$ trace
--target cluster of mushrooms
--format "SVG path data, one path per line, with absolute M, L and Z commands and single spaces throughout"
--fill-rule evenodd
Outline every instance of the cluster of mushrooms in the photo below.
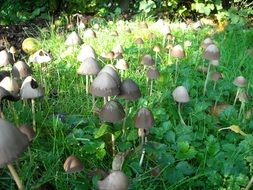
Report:
M 167 65 L 174 63 L 175 67 L 174 74 L 174 84 L 177 84 L 177 78 L 181 76 L 179 70 L 180 64 L 180 60 L 187 56 L 185 49 L 192 45 L 188 40 L 183 47 L 179 44 L 175 44 L 175 38 L 172 34 L 169 26 L 160 20 L 157 23 L 158 27 L 163 35 L 162 45 L 157 45 L 153 47 L 155 58 L 150 54 L 146 54 L 142 55 L 140 50 L 145 42 L 141 37 L 136 38 L 135 43 L 138 49 L 138 59 L 140 56 L 140 64 L 142 68 L 146 73 L 147 82 L 149 85 L 148 93 L 141 92 L 138 82 L 128 77 L 126 73 L 131 67 L 124 58 L 124 47 L 120 44 L 116 44 L 112 50 L 98 56 L 94 48 L 89 43 L 83 44 L 83 42 L 90 42 L 91 38 L 97 38 L 96 32 L 91 29 L 86 29 L 81 38 L 78 32 L 72 32 L 66 39 L 67 52 L 72 53 L 82 45 L 76 59 L 80 64 L 77 74 L 85 76 L 85 89 L 88 99 L 92 99 L 92 112 L 98 108 L 97 113 L 101 121 L 109 123 L 112 127 L 117 122 L 122 121 L 122 136 L 127 135 L 128 131 L 126 124 L 126 119 L 129 115 L 129 103 L 136 101 L 143 96 L 151 96 L 154 91 L 154 81 L 159 78 L 160 74 L 159 54 L 163 49 L 168 53 Z M 20 190 L 24 189 L 23 185 L 11 163 L 16 160 L 21 153 L 28 147 L 30 141 L 34 139 L 37 126 L 36 124 L 35 103 L 35 99 L 43 97 L 45 92 L 47 92 L 47 87 L 43 72 L 47 69 L 47 63 L 52 61 L 52 56 L 46 51 L 42 49 L 34 48 L 38 42 L 34 39 L 28 38 L 23 43 L 23 51 L 30 55 L 28 62 L 18 60 L 16 62 L 15 47 L 8 47 L 0 52 L 0 67 L 5 69 L 0 71 L 0 166 L 3 167 L 7 165 Z M 128 190 L 129 180 L 122 170 L 124 159 L 118 159 L 122 153 L 117 152 L 115 136 L 112 131 L 111 137 L 112 155 L 114 158 L 112 170 L 109 175 L 97 183 L 100 190 Z M 209 61 L 208 66 L 202 68 L 206 74 L 206 79 L 203 85 L 203 95 L 206 96 L 208 81 L 210 80 L 214 81 L 213 88 L 215 90 L 217 82 L 223 75 L 215 70 L 219 66 L 220 50 L 211 38 L 206 38 L 201 45 L 203 52 L 203 58 Z M 6 120 L 4 116 L 5 101 L 22 101 L 25 103 L 31 103 L 32 115 L 32 127 L 25 125 L 18 127 Z M 139 165 L 142 166 L 145 154 L 145 148 L 150 128 L 155 125 L 155 121 L 152 111 L 146 107 L 140 107 L 136 113 L 134 121 L 140 140 L 141 151 Z M 183 126 L 187 126 L 187 122 L 183 119 L 182 112 L 182 103 L 186 103 L 190 101 L 190 97 L 185 86 L 179 85 L 172 91 L 172 96 L 178 106 L 178 114 L 180 122 Z M 234 79 L 233 84 L 237 87 L 237 91 L 234 101 L 234 106 L 238 99 L 241 103 L 239 117 L 242 117 L 245 107 L 245 103 L 249 97 L 246 91 L 247 81 L 242 75 Z M 66 159 L 64 166 L 64 170 L 69 173 L 81 172 L 85 167 L 76 156 L 72 155 Z M 40 82 L 37 82 L 33 76 L 31 66 L 37 68 L 40 78 Z M 140 23 L 141 30 L 148 30 L 149 26 L 145 23 Z M 149 40 L 151 41 L 156 37 L 154 33 L 149 33 Z M 33 40 L 33 45 L 25 46 L 26 42 Z M 110 35 L 115 36 L 119 35 L 118 31 L 113 31 Z M 131 33 L 130 27 L 125 27 L 125 32 Z M 124 100 L 124 106 L 120 104 L 119 98 Z M 99 108 L 97 102 L 103 102 L 103 106 Z

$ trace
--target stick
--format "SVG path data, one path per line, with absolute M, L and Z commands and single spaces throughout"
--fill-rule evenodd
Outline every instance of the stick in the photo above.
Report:
M 20 179 L 15 169 L 12 164 L 9 164 L 7 165 L 9 170 L 11 173 L 11 174 L 17 185 L 19 190 L 24 190 L 24 187 L 21 180 Z

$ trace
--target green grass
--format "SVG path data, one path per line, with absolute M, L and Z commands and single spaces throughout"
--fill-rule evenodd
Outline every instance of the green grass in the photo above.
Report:
M 172 34 L 176 37 L 174 45 L 179 44 L 183 46 L 185 40 L 189 40 L 193 43 L 186 51 L 187 57 L 179 61 L 179 75 L 175 84 L 174 80 L 175 64 L 167 65 L 167 54 L 164 50 L 160 53 L 157 66 L 161 74 L 160 78 L 154 82 L 154 92 L 150 97 L 143 67 L 140 63 L 138 55 L 151 54 L 154 58 L 153 45 L 162 44 L 163 36 L 156 29 L 140 30 L 136 21 L 123 23 L 132 29 L 132 33 L 125 33 L 119 23 L 111 23 L 102 26 L 97 32 L 97 38 L 83 42 L 92 44 L 98 56 L 103 52 L 108 52 L 119 42 L 125 50 L 124 57 L 130 67 L 125 76 L 135 80 L 141 88 L 142 98 L 137 101 L 129 103 L 129 112 L 126 122 L 128 129 L 126 141 L 121 138 L 121 130 L 122 122 L 116 123 L 113 130 L 109 125 L 106 131 L 100 138 L 95 138 L 102 123 L 96 114 L 91 112 L 91 95 L 85 95 L 85 78 L 76 74 L 80 63 L 75 59 L 81 47 L 76 47 L 76 52 L 61 59 L 61 54 L 65 51 L 64 40 L 67 33 L 58 34 L 53 31 L 42 32 L 40 40 L 44 49 L 50 51 L 53 57 L 53 61 L 47 65 L 47 73 L 45 74 L 47 90 L 44 98 L 36 102 L 37 137 L 30 145 L 30 152 L 26 151 L 15 165 L 27 189 L 37 189 L 41 185 L 48 182 L 54 185 L 56 189 L 96 189 L 96 182 L 102 176 L 92 174 L 94 170 L 101 169 L 107 172 L 111 170 L 112 157 L 109 131 L 114 131 L 116 138 L 117 151 L 131 150 L 130 155 L 126 157 L 123 169 L 130 181 L 130 189 L 223 189 L 240 189 L 246 186 L 252 174 L 253 154 L 253 138 L 251 134 L 253 129 L 253 119 L 237 118 L 240 106 L 239 102 L 231 109 L 227 110 L 218 118 L 211 115 L 209 109 L 215 102 L 233 104 L 236 88 L 232 83 L 233 79 L 237 76 L 242 75 L 248 80 L 247 92 L 252 95 L 253 89 L 252 81 L 253 67 L 253 58 L 247 54 L 247 50 L 252 47 L 253 31 L 249 29 L 230 26 L 223 32 L 214 32 L 212 27 L 206 26 L 197 31 L 190 29 L 184 32 L 178 28 L 172 27 Z M 218 82 L 215 92 L 213 88 L 213 81 L 208 81 L 206 97 L 202 95 L 206 75 L 197 71 L 197 67 L 208 63 L 202 59 L 202 51 L 199 47 L 203 39 L 210 34 L 221 51 L 220 65 L 215 69 L 223 73 L 223 79 Z M 133 119 L 136 113 L 141 106 L 146 106 L 153 112 L 156 124 L 150 131 L 143 166 L 139 167 L 140 150 L 138 151 L 139 140 Z M 9 105 L 17 111 L 9 108 L 4 110 L 7 119 L 19 125 L 23 123 L 32 123 L 31 104 L 24 105 L 21 101 Z M 177 110 L 177 106 L 172 97 L 172 91 L 181 84 L 188 89 L 191 100 L 182 107 L 182 114 L 187 126 L 181 125 Z M 68 174 L 64 172 L 63 167 L 64 160 L 70 155 L 75 155 L 83 162 L 85 170 L 76 174 Z M 0 174 L 0 187 L 4 189 L 16 189 L 7 169 L 1 169 Z M 244 137 L 230 131 L 224 131 L 218 132 L 218 128 L 227 127 L 233 124 L 239 125 L 243 131 L 249 135 Z M 143 37 L 145 44 L 139 48 L 134 42 L 137 37 Z M 60 121 L 54 114 L 59 112 L 67 114 L 65 122 Z M 38 68 L 34 67 L 34 76 L 39 82 L 40 76 Z M 110 32 L 116 28 L 120 35 L 116 37 L 110 36 Z M 53 89 L 58 91 L 58 97 L 50 97 L 50 93 Z M 151 31 L 157 37 L 151 41 L 147 38 Z M 97 98 L 97 104 L 101 107 L 103 103 L 102 98 Z M 253 106 L 250 100 L 246 105 L 246 111 Z M 158 172 L 152 175 L 153 168 L 159 168 Z M 124 105 L 124 100 L 114 97 L 118 101 Z M 105 65 L 100 60 L 99 65 Z

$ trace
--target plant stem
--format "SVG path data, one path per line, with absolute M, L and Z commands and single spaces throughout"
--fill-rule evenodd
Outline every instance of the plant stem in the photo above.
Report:
M 150 97 L 152 95 L 153 85 L 153 80 L 151 80 L 150 89 Z
M 175 76 L 175 85 L 177 83 L 178 71 L 178 58 L 176 58 L 176 62 L 175 65 L 176 63 Z
M 125 105 L 125 111 L 126 115 L 123 121 L 123 126 L 122 128 L 123 136 L 127 135 L 126 134 L 126 128 L 125 123 L 126 125 L 126 120 L 128 113 L 128 100 L 126 100 Z
M 203 95 L 205 96 L 207 85 L 209 77 L 209 73 L 211 65 L 209 62 L 207 73 L 206 78 L 204 85 Z
M 88 94 L 89 80 L 89 76 L 87 74 L 86 76 L 86 94 Z
M 245 189 L 243 190 L 250 190 L 251 187 L 253 182 L 253 176 L 252 176 Z
M 31 100 L 32 106 L 32 114 L 33 122 L 32 123 L 34 131 L 36 131 L 36 125 L 35 112 L 35 100 L 33 99 Z
M 236 94 L 234 101 L 233 106 L 235 106 L 238 96 L 240 92 L 240 88 L 238 86 Z
M 139 162 L 139 166 L 141 167 L 144 159 L 145 154 L 145 150 L 144 143 L 145 145 L 147 141 L 147 137 L 144 136 L 146 135 L 142 135 L 142 140 L 141 144 L 142 148 L 142 152 L 141 157 Z
M 180 118 L 181 124 L 185 125 L 186 127 L 186 125 L 182 117 L 181 112 L 181 103 L 178 103 L 178 113 Z
M 214 84 L 213 89 L 215 92 L 217 82 L 215 80 Z
M 115 137 L 113 133 L 111 135 L 112 148 L 113 158 L 116 154 L 115 149 Z
M 155 57 L 155 65 L 157 65 L 158 52 L 156 52 Z
M 19 190 L 24 190 L 24 187 L 21 180 L 20 179 L 15 169 L 12 164 L 9 164 L 7 165 L 9 170 L 11 173 L 11 174 L 17 185 Z
M 245 102 L 241 102 L 241 104 L 239 112 L 238 118 L 241 119 L 242 114 L 244 111 L 245 106 Z

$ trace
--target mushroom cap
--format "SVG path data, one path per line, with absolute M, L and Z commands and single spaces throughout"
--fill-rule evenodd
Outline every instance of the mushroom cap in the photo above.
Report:
M 11 101 L 18 101 L 20 98 L 21 97 L 16 94 L 11 93 L 2 87 L 0 87 L 0 101 L 4 100 L 5 99 Z
M 113 65 L 109 64 L 108 64 L 106 65 L 105 65 L 101 71 L 100 70 L 99 74 L 102 73 L 106 72 L 107 73 L 114 79 L 118 86 L 119 88 L 121 84 L 121 80 L 120 77 L 117 72 Z
M 214 66 L 218 66 L 219 64 L 219 60 L 210 60 L 210 64 Z
M 239 101 L 242 102 L 248 102 L 250 98 L 249 94 L 246 92 L 239 92 L 238 97 Z
M 137 128 L 148 129 L 152 127 L 155 123 L 154 118 L 152 113 L 149 109 L 145 108 L 140 108 L 135 117 L 135 125 Z
M 117 31 L 115 30 L 114 29 L 111 33 L 111 36 L 118 36 L 119 35 Z
M 78 55 L 77 58 L 78 61 L 82 62 L 87 58 L 91 57 L 95 59 L 96 59 L 96 55 L 95 51 L 91 45 L 84 45 L 86 46 L 82 46 L 81 50 Z
M 72 155 L 73 156 L 70 156 L 65 160 L 63 168 L 64 168 L 65 172 L 70 173 L 75 173 L 83 170 L 84 168 L 84 166 L 80 160 L 76 157 Z
M 94 96 L 105 97 L 112 96 L 120 94 L 119 93 L 119 88 L 116 82 L 111 75 L 106 72 L 100 72 L 98 76 L 95 78 L 91 84 L 90 90 L 91 94 L 96 95 Z
M 39 50 L 34 53 L 34 54 L 29 57 L 29 60 L 32 62 L 40 64 L 50 62 L 52 59 L 51 55 L 49 53 L 42 49 Z
M 120 97 L 121 97 L 127 100 L 136 100 L 140 98 L 141 97 L 141 93 L 139 88 L 137 84 L 131 79 L 127 78 L 128 79 L 123 80 L 120 87 Z
M 13 54 L 17 53 L 17 51 L 15 47 L 13 46 L 11 46 L 9 50 L 10 53 Z
M 11 163 L 16 160 L 19 156 L 19 155 L 23 153 L 27 147 L 29 143 L 28 140 L 28 138 L 23 134 L 11 123 L 1 118 L 0 119 L 0 167 L 4 167 L 6 165 Z
M 122 53 L 120 54 L 124 53 L 124 51 L 123 47 L 119 44 L 117 44 L 117 45 L 113 47 L 112 51 L 115 53 Z
M 10 76 L 10 72 L 5 70 L 1 70 L 0 73 L 0 81 L 2 81 L 6 76 Z
M 98 186 L 99 190 L 127 190 L 129 185 L 128 177 L 121 171 L 114 171 L 111 173 L 103 180 L 98 181 Z
M 211 44 L 209 45 L 208 45 L 204 51 L 203 55 L 205 59 L 210 60 L 219 60 L 220 56 L 220 52 L 218 48 L 215 44 Z
M 239 76 L 235 78 L 233 82 L 234 85 L 238 87 L 245 87 L 247 85 L 247 81 L 243 76 Z
M 178 86 L 173 92 L 172 94 L 175 101 L 179 103 L 184 103 L 189 102 L 190 98 L 187 90 L 184 86 Z
M 125 117 L 125 113 L 123 107 L 119 102 L 115 101 L 112 100 L 112 101 L 107 102 L 101 110 L 99 115 L 100 119 L 107 122 L 112 122 L 110 123 L 116 122 L 121 120 Z
M 0 87 L 4 88 L 6 90 L 12 94 L 17 95 L 18 95 L 20 89 L 18 84 L 16 80 L 8 76 L 4 78 L 0 83 Z
M 121 59 L 117 60 L 115 67 L 120 70 L 128 70 L 129 67 L 127 63 L 124 59 Z
M 212 79 L 210 80 L 217 81 L 221 78 L 222 78 L 222 74 L 219 72 L 214 72 L 212 73 L 210 78 Z
M 181 58 L 185 57 L 185 53 L 184 50 L 181 45 L 177 44 L 179 45 L 174 46 L 171 51 L 171 55 L 172 57 Z
M 65 45 L 70 46 L 78 45 L 82 44 L 82 40 L 78 34 L 74 31 L 70 33 L 65 42 Z
M 42 88 L 40 87 L 39 86 L 35 79 L 30 76 L 26 77 L 22 84 L 20 91 L 21 98 L 24 99 L 33 99 L 42 97 L 44 94 Z
M 96 38 L 96 33 L 90 28 L 89 28 L 85 30 L 84 33 L 83 37 L 86 38 Z
M 114 59 L 120 60 L 118 59 L 123 59 L 123 57 L 122 53 L 114 53 Z
M 139 38 L 136 39 L 135 42 L 138 46 L 139 45 L 144 44 L 144 43 L 143 39 L 139 37 Z
M 96 75 L 100 72 L 101 68 L 98 64 L 96 60 L 97 59 L 95 59 L 91 57 L 87 58 L 86 58 L 82 63 L 78 69 L 77 73 L 81 75 Z
M 12 57 L 10 53 L 5 50 L 1 50 L 3 51 L 0 51 L 0 67 L 3 67 L 9 64 L 12 64 L 14 62 Z
M 20 126 L 19 129 L 22 133 L 26 135 L 30 143 L 34 138 L 35 138 L 36 134 L 32 127 L 29 126 L 25 124 L 24 124 Z
M 113 59 L 115 55 L 113 51 L 110 51 L 108 52 L 105 53 L 104 51 L 101 55 L 101 57 L 105 59 Z
M 165 35 L 172 33 L 171 32 L 171 30 L 169 26 L 164 24 L 162 25 L 161 26 L 160 31 Z
M 157 79 L 160 75 L 159 70 L 155 67 L 150 67 L 147 71 L 147 77 L 152 80 Z
M 142 29 L 148 29 L 148 24 L 145 22 L 140 22 L 139 27 Z
M 202 43 L 201 46 L 204 50 L 205 49 L 210 45 L 214 43 L 211 38 L 205 38 Z
M 161 50 L 161 49 L 159 45 L 155 45 L 153 48 L 153 51 L 156 52 L 160 52 Z
M 148 34 L 148 39 L 151 40 L 156 38 L 156 35 L 155 34 L 151 32 L 151 33 Z
M 154 60 L 151 55 L 147 54 L 143 56 L 141 62 L 143 65 L 149 66 L 153 66 L 155 64 Z
M 13 65 L 12 69 L 11 73 L 12 72 L 13 77 L 20 78 L 21 78 L 21 79 L 31 75 L 32 73 L 32 71 L 30 67 L 23 61 L 18 61 Z

